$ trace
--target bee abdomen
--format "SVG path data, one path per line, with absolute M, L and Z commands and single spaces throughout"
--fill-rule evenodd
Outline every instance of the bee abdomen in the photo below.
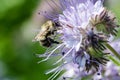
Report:
M 46 41 L 46 42 L 41 43 L 42 46 L 49 47 L 51 46 L 51 43 Z

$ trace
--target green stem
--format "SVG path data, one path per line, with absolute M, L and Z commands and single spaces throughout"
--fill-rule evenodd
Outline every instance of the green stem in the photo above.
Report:
M 108 56 L 111 61 L 112 59 L 112 62 L 116 64 L 118 66 L 120 66 L 120 64 L 119 60 L 112 56 Z
M 105 44 L 108 49 L 120 60 L 120 55 L 110 46 L 112 45 L 110 45 L 106 43 L 107 44 Z

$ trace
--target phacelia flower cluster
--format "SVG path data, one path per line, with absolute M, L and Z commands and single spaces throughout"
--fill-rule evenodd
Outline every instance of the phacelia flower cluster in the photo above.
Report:
M 46 29 L 45 31 L 47 31 L 44 36 L 46 36 L 44 40 L 41 42 L 46 42 L 47 45 L 47 40 L 50 44 L 50 40 L 55 40 L 57 43 L 57 44 L 52 41 L 52 44 L 54 45 L 50 45 L 49 48 L 51 50 L 46 51 L 46 53 L 42 55 L 39 55 L 39 57 L 47 57 L 41 61 L 40 62 L 46 61 L 47 60 L 51 58 L 51 57 L 60 56 L 60 58 L 53 64 L 55 65 L 59 63 L 61 63 L 61 65 L 55 68 L 48 72 L 47 73 L 47 74 L 53 72 L 55 73 L 49 78 L 49 80 L 53 80 L 62 70 L 66 69 L 65 66 L 71 64 L 74 66 L 73 70 L 70 70 L 74 73 L 79 73 L 83 72 L 84 73 L 84 76 L 89 74 L 92 73 L 96 74 L 101 75 L 101 72 L 104 64 L 105 66 L 109 60 L 107 57 L 109 53 L 104 51 L 107 49 L 106 43 L 107 45 L 109 41 L 109 38 L 112 36 L 116 36 L 117 32 L 116 28 L 120 26 L 116 23 L 116 19 L 112 13 L 103 6 L 103 0 L 58 0 L 59 4 L 57 4 L 55 0 L 51 0 L 55 5 L 59 7 L 61 11 L 60 12 L 56 12 L 54 15 L 50 16 L 46 11 L 43 15 L 53 22 L 53 26 L 54 26 L 56 30 L 55 29 L 53 33 L 53 30 Z M 81 73 L 81 77 L 79 74 L 79 78 L 81 78 L 83 76 Z M 72 74 L 70 77 L 74 76 L 76 74 Z M 64 76 L 63 79 L 64 79 L 68 78 Z M 42 35 L 42 34 L 38 36 L 36 37 L 38 37 Z

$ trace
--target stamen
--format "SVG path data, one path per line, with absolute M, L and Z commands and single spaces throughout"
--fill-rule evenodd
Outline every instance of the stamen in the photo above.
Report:
M 73 47 L 66 53 L 65 54 L 65 55 L 52 65 L 55 65 L 61 61 L 63 60 L 61 59 L 63 59 L 72 51 L 74 47 Z
M 49 78 L 48 79 L 48 80 L 52 80 L 59 74 L 61 74 L 59 73 L 63 70 L 61 69 L 59 70 L 58 70 Z
M 57 45 L 59 46 L 57 47 L 47 56 L 48 57 L 38 62 L 39 63 L 43 62 L 48 60 L 51 55 L 59 48 L 65 44 L 59 44 L 61 45 Z
M 80 41 L 76 46 L 76 51 L 79 51 L 82 41 L 83 37 L 82 39 L 82 36 L 80 36 Z
M 46 72 L 45 74 L 49 74 L 53 72 L 54 72 L 60 68 L 59 66 L 51 70 Z

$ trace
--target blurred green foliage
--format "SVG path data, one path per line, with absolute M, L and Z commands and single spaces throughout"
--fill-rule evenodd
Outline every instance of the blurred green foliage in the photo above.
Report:
M 29 21 L 34 13 L 33 13 L 36 8 L 38 5 L 40 1 L 41 0 L 0 0 L 0 80 L 46 80 L 46 78 L 44 74 L 46 67 L 42 67 L 46 65 L 44 64 L 37 64 L 37 61 L 39 61 L 34 54 L 37 53 L 41 53 L 45 51 L 43 49 L 42 51 L 38 43 L 32 43 L 32 39 L 29 41 L 28 42 L 24 40 L 24 38 L 22 34 L 21 28 L 23 27 L 22 24 L 26 22 L 30 23 L 29 22 Z

